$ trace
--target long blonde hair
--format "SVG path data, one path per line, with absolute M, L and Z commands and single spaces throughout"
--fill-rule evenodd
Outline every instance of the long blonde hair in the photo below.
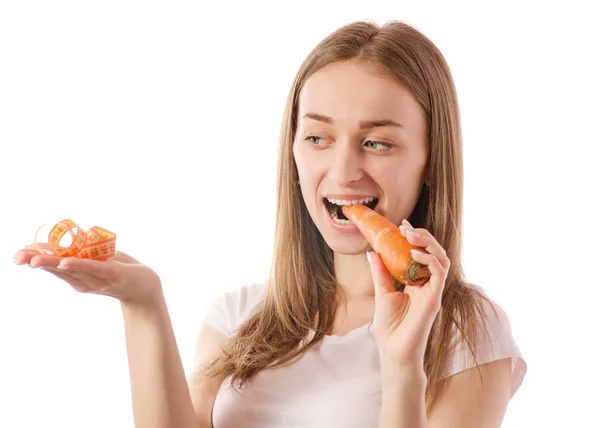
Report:
M 482 300 L 485 296 L 465 282 L 461 264 L 463 181 L 462 146 L 459 109 L 453 80 L 445 59 L 433 43 L 416 29 L 404 23 L 392 21 L 380 27 L 368 21 L 359 21 L 339 28 L 315 47 L 302 64 L 289 93 L 280 136 L 278 172 L 276 227 L 273 262 L 264 305 L 240 327 L 218 358 L 207 369 L 206 374 L 223 380 L 230 376 L 233 385 L 240 387 L 263 369 L 277 367 L 290 362 L 316 344 L 331 331 L 338 302 L 338 290 L 333 268 L 333 255 L 314 224 L 303 201 L 292 149 L 297 123 L 299 93 L 307 80 L 313 73 L 332 63 L 353 60 L 363 61 L 375 65 L 407 87 L 420 105 L 427 121 L 429 141 L 429 174 L 419 199 L 409 219 L 413 226 L 425 228 L 431 232 L 446 251 L 451 263 L 442 302 L 442 309 L 436 318 L 427 345 L 424 366 L 428 381 L 425 397 L 429 410 L 445 384 L 440 379 L 456 331 L 460 332 L 472 354 L 483 315 Z M 311 328 L 315 333 L 311 340 L 305 340 Z M 403 290 L 403 284 L 396 284 L 399 290 Z

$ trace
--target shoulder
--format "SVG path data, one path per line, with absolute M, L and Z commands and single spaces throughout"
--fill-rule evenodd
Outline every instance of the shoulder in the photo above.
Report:
M 214 301 L 205 314 L 205 322 L 221 333 L 227 336 L 232 336 L 241 325 L 255 313 L 259 310 L 264 301 L 267 285 L 266 283 L 257 283 L 241 286 L 229 291 L 225 292 Z
M 501 305 L 487 294 L 481 286 L 471 285 L 469 286 L 482 297 L 481 304 L 483 318 L 478 320 L 476 341 L 472 350 L 468 346 L 461 333 L 455 330 L 447 364 L 442 374 L 442 378 L 450 376 L 468 369 L 495 361 L 509 358 L 511 362 L 512 394 L 516 392 L 522 382 L 527 370 L 527 365 L 523 355 L 514 337 L 511 323 L 507 313 Z

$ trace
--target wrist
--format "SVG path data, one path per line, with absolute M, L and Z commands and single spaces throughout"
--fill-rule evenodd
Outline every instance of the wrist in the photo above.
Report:
M 122 311 L 130 313 L 145 314 L 154 314 L 162 310 L 166 305 L 166 301 L 162 290 L 157 290 L 150 295 L 148 295 L 143 301 L 125 300 L 119 300 Z
M 419 362 L 409 363 L 401 363 L 383 358 L 380 361 L 380 367 L 382 378 L 382 384 L 383 388 L 401 389 L 404 386 L 414 391 L 415 388 L 420 388 L 425 389 L 427 382 L 427 377 L 423 367 L 423 364 Z
M 401 364 L 396 361 L 381 360 L 382 396 L 380 420 L 379 428 L 398 427 L 409 427 L 414 428 L 427 427 L 426 396 L 427 378 L 423 368 L 423 364 Z

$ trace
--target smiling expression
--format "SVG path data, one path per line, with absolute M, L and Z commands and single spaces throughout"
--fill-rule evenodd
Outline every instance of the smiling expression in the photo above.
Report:
M 372 66 L 354 61 L 330 65 L 313 74 L 306 82 L 300 93 L 298 107 L 298 127 L 295 135 L 293 151 L 303 197 L 309 213 L 326 242 L 336 253 L 357 254 L 369 248 L 366 239 L 349 221 L 340 221 L 340 210 L 336 205 L 347 203 L 365 203 L 396 224 L 409 217 L 415 207 L 424 181 L 428 155 L 427 128 L 421 108 L 408 89 L 396 80 L 385 76 Z

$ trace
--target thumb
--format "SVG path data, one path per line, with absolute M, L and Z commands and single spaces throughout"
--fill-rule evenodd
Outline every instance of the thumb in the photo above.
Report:
M 367 258 L 370 264 L 374 285 L 375 298 L 377 299 L 387 293 L 393 293 L 396 291 L 394 287 L 392 277 L 379 256 L 375 251 L 366 251 Z

